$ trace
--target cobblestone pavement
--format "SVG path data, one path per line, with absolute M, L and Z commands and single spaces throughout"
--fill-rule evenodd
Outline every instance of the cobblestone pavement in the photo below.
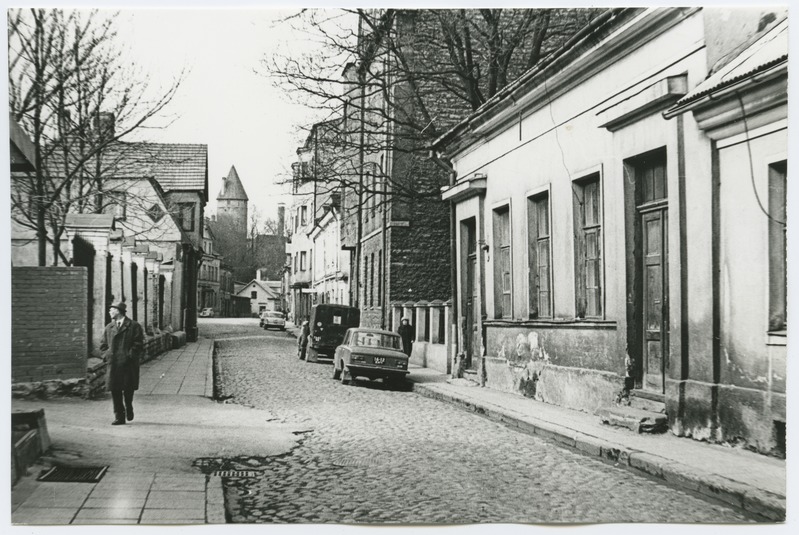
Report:
M 309 430 L 298 448 L 283 457 L 209 460 L 210 465 L 220 469 L 253 471 L 257 477 L 223 478 L 228 515 L 234 523 L 280 522 L 387 523 L 419 524 L 497 522 L 529 523 L 586 522 L 705 522 L 722 523 L 751 521 L 743 513 L 570 451 L 536 437 L 522 434 L 486 419 L 405 390 L 391 390 L 376 382 L 361 381 L 350 387 L 332 379 L 332 365 L 300 361 L 296 355 L 296 340 L 281 332 L 262 336 L 255 322 L 249 329 L 219 331 L 210 324 L 205 332 L 219 337 L 217 356 L 221 367 L 220 393 L 231 401 L 269 411 L 276 421 L 295 424 Z M 245 338 L 245 330 L 258 338 Z

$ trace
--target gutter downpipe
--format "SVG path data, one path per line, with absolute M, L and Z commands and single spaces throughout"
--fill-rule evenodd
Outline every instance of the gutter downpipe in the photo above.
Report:
M 450 320 L 450 357 L 448 360 L 448 372 L 452 378 L 458 378 L 459 372 L 459 361 L 458 357 L 459 353 L 460 342 L 458 334 L 458 311 L 457 288 L 457 266 L 456 229 L 456 210 L 454 201 L 449 202 L 450 208 L 449 212 L 450 224 L 450 256 L 451 298 L 452 308 Z M 449 176 L 449 187 L 454 186 L 457 178 L 457 173 L 449 161 L 442 160 L 434 149 L 430 149 L 429 158 L 439 167 L 448 172 Z

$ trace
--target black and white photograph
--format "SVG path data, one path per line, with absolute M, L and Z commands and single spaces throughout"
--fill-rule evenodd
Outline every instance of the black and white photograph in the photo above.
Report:
M 599 529 L 790 528 L 797 510 L 788 508 L 789 401 L 788 305 L 789 237 L 789 4 L 616 5 L 536 3 L 351 4 L 34 2 L 25 0 L 4 7 L 7 20 L 7 210 L 3 216 L 3 328 L 9 356 L 10 465 L 6 527 L 21 532 L 75 525 L 131 525 L 167 530 L 269 524 L 275 529 L 455 528 L 473 530 L 580 528 Z

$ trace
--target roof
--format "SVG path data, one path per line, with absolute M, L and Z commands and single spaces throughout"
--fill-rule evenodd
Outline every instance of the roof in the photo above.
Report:
M 244 291 L 252 285 L 255 284 L 264 291 L 269 299 L 280 299 L 280 294 L 276 293 L 274 289 L 264 285 L 261 281 L 256 280 L 258 279 L 254 279 L 248 283 L 244 286 L 238 289 L 235 293 L 238 294 L 243 291 Z
M 103 154 L 103 166 L 109 175 L 118 178 L 153 177 L 166 192 L 175 191 L 201 191 L 207 199 L 207 145 L 201 144 L 130 143 L 119 142 L 108 145 Z
M 35 170 L 35 151 L 33 143 L 24 131 L 11 115 L 9 117 L 10 141 L 11 146 L 10 149 L 11 171 L 31 171 Z
M 245 191 L 235 168 L 235 166 L 232 166 L 227 176 L 223 180 L 222 187 L 217 197 L 217 200 L 240 200 L 249 201 L 248 197 Z
M 787 66 L 788 54 L 788 19 L 786 18 L 764 34 L 723 67 L 711 75 L 684 97 L 678 101 L 673 109 L 682 107 L 703 97 L 751 78 L 757 74 L 764 73 L 773 69 Z
M 518 102 L 513 96 L 527 92 L 539 87 L 544 87 L 545 81 L 560 69 L 563 69 L 575 61 L 584 52 L 592 48 L 615 29 L 645 10 L 641 8 L 616 7 L 607 9 L 592 20 L 571 37 L 567 42 L 544 58 L 536 65 L 511 82 L 487 100 L 477 109 L 432 142 L 431 148 L 436 149 L 449 145 L 453 140 L 469 132 L 475 122 L 492 113 L 498 113 L 507 108 L 514 108 Z

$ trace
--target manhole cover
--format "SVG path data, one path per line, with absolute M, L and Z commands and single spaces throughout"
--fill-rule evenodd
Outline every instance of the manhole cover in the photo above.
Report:
M 221 471 L 215 471 L 211 474 L 214 476 L 221 477 L 237 477 L 250 478 L 259 477 L 261 474 L 261 472 L 255 471 L 233 470 L 225 470 Z
M 55 466 L 40 475 L 37 479 L 38 481 L 55 482 L 73 482 L 96 483 L 103 477 L 109 466 L 97 467 L 73 467 Z

